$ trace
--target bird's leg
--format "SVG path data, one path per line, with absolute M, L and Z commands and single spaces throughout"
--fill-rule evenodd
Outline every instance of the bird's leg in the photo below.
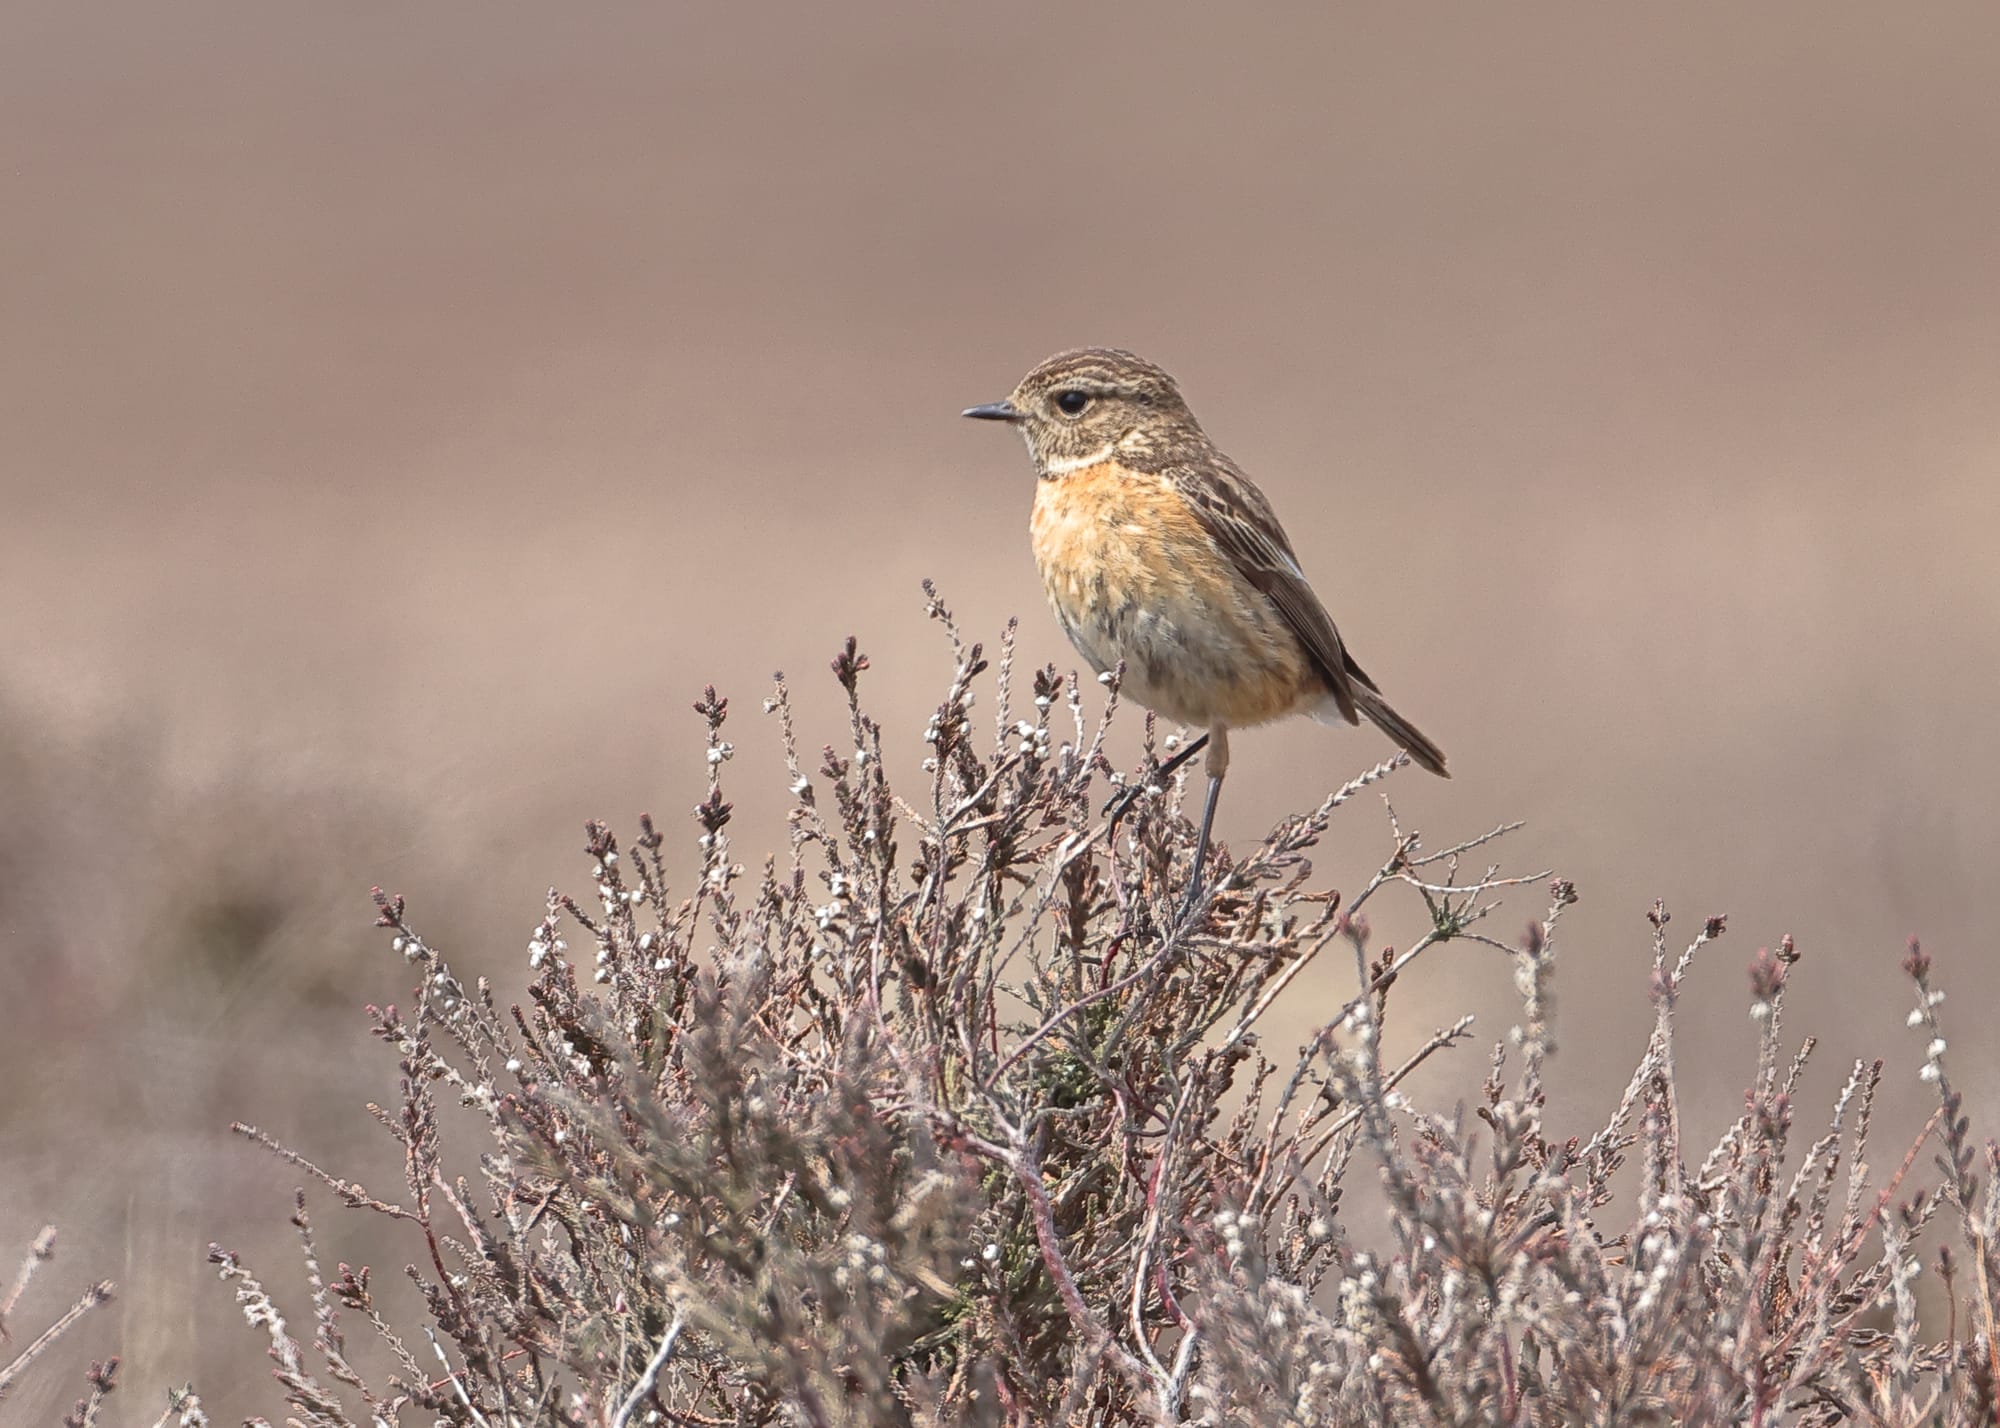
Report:
M 1175 920 L 1177 924 L 1185 921 L 1200 906 L 1205 887 L 1205 864 L 1214 816 L 1229 760 L 1227 725 L 1213 724 L 1206 739 L 1208 751 L 1205 767 L 1210 778 L 1197 840 L 1189 889 Z
M 1205 734 L 1191 741 L 1158 769 L 1158 776 L 1162 778 L 1170 777 L 1206 747 L 1210 737 Z M 1151 780 L 1143 780 L 1124 789 L 1106 804 L 1104 814 L 1115 824 L 1149 784 Z

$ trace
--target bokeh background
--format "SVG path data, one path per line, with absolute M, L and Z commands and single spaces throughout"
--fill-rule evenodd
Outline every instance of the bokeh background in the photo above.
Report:
M 1166 363 L 1220 443 L 1264 483 L 1360 659 L 1453 757 L 1456 780 L 1395 779 L 1397 810 L 1434 843 L 1523 817 L 1505 860 L 1579 882 L 1562 947 L 1558 1127 L 1582 1131 L 1615 1100 L 1647 1026 L 1648 906 L 1667 898 L 1675 943 L 1718 910 L 1733 926 L 1687 999 L 1682 1037 L 1691 1129 L 1713 1134 L 1736 1112 L 1753 1056 L 1741 965 L 1788 930 L 1805 953 L 1788 1020 L 1823 1038 L 1810 1118 L 1856 1055 L 1888 1055 L 1894 1124 L 1913 1129 L 1926 1107 L 1897 961 L 1912 930 L 1938 953 L 1957 1077 L 1993 1090 L 1991 868 L 1999 833 L 2000 109 L 2000 12 L 1982 3 L 1492 7 L 1036 5 L 77 4 L 16 0 L 0 30 L 0 1244 L 56 1220 L 67 1237 L 25 1318 L 99 1275 L 122 1285 L 76 1351 L 123 1351 L 132 1413 L 192 1377 L 221 1418 L 274 1409 L 257 1346 L 201 1262 L 211 1238 L 243 1248 L 299 1310 L 285 1216 L 297 1174 L 227 1136 L 241 1117 L 384 1189 L 398 1162 L 359 1104 L 394 1092 L 360 1006 L 407 995 L 407 972 L 370 929 L 369 884 L 400 888 L 435 941 L 509 985 L 549 883 L 587 888 L 580 823 L 650 810 L 680 829 L 705 774 L 690 702 L 709 681 L 734 698 L 739 851 L 779 846 L 782 773 L 758 705 L 772 669 L 794 675 L 812 742 L 842 737 L 825 660 L 850 631 L 873 658 L 870 703 L 914 760 L 949 666 L 917 591 L 928 574 L 975 634 L 1020 614 L 1024 659 L 1075 662 L 1042 604 L 1025 541 L 1032 476 L 1016 442 L 955 417 L 1058 347 L 1115 342 Z M 1380 737 L 1298 724 L 1240 738 L 1220 831 L 1239 842 L 1381 756 Z M 1471 1009 L 1490 1038 L 1511 1015 L 1505 959 L 1470 949 L 1423 963 L 1402 988 L 1404 1037 Z M 1362 801 L 1319 859 L 1326 882 L 1357 885 L 1387 847 L 1381 813 Z M 327 1258 L 404 1260 L 319 1198 Z M 1300 1028 L 1346 988 L 1336 965 L 1287 1008 Z M 8 1412 L 66 1405 L 81 1383 L 42 1378 Z M 1433 1083 L 1470 1090 L 1484 1070 L 1475 1049 Z M 1412 908 L 1383 905 L 1380 935 L 1407 938 Z M 1518 897 L 1495 928 L 1511 938 L 1540 895 Z

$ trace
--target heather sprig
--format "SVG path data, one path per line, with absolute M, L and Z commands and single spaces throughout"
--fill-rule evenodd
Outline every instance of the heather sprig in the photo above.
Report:
M 1021 667 L 1011 623 L 990 654 L 926 587 L 951 660 L 945 695 L 921 731 L 923 784 L 907 796 L 890 786 L 898 739 L 868 712 L 869 657 L 850 639 L 831 661 L 845 719 L 813 761 L 784 676 L 773 679 L 761 736 L 712 688 L 695 701 L 708 784 L 692 815 L 692 881 L 675 889 L 666 827 L 645 816 L 629 844 L 600 822 L 585 828 L 590 895 L 552 891 L 530 932 L 521 991 L 461 978 L 396 897 L 377 893 L 379 923 L 420 982 L 407 1005 L 372 1009 L 373 1032 L 395 1061 L 397 1097 L 375 1117 L 401 1150 L 405 1183 L 385 1198 L 244 1126 L 342 1204 L 406 1233 L 424 1321 L 395 1323 L 364 1266 L 323 1273 L 304 1195 L 295 1208 L 314 1332 L 296 1337 L 259 1280 L 225 1249 L 213 1257 L 268 1347 L 289 1413 L 305 1424 L 1219 1424 L 1989 1422 L 1999 1378 L 1992 1325 L 1995 1152 L 1976 1148 L 1946 1057 L 1928 954 L 1908 959 L 1939 1114 L 1881 1173 L 1868 1146 L 1883 1062 L 1856 1062 L 1812 1141 L 1798 1135 L 1800 1078 L 1813 1044 L 1785 1039 L 1783 1004 L 1802 957 L 1789 938 L 1752 956 L 1747 1014 L 1757 1060 L 1741 1113 L 1708 1148 L 1685 1143 L 1674 1028 L 1682 986 L 1728 925 L 1710 916 L 1675 954 L 1664 904 L 1651 910 L 1653 1024 L 1621 1096 L 1600 1125 L 1553 1125 L 1557 973 L 1572 883 L 1499 864 L 1512 824 L 1430 848 L 1388 808 L 1387 853 L 1342 896 L 1310 860 L 1328 829 L 1404 765 L 1389 759 L 1220 861 L 1203 915 L 1176 921 L 1195 840 L 1148 718 L 1140 766 L 1120 772 L 1108 752 L 1119 682 Z M 1449 941 L 1507 959 L 1521 1011 L 1445 1104 L 1415 1102 L 1413 1072 L 1464 1052 L 1474 1021 L 1460 1016 L 1387 1045 L 1394 992 L 1424 956 Z M 779 853 L 743 862 L 729 785 L 753 742 L 768 742 L 790 800 Z M 1918 1312 L 1919 1241 L 1938 1218 L 1958 1225 L 1966 1256 L 1939 1258 L 1948 1324 Z M 1288 1046 L 1270 1027 L 1309 977 L 1347 979 L 1340 1002 Z M 1404 948 L 1376 947 L 1370 913 L 1395 898 L 1424 931 Z M 1541 910 L 1512 941 L 1490 930 L 1508 895 L 1536 888 Z M 1921 1150 L 1936 1139 L 1941 1182 L 1921 1185 Z

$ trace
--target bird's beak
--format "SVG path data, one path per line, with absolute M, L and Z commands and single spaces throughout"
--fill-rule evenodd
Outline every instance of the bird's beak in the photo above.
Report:
M 973 406 L 963 410 L 962 416 L 976 419 L 1002 421 L 1011 423 L 1021 421 L 1025 415 L 1010 402 L 1005 400 L 997 402 Z

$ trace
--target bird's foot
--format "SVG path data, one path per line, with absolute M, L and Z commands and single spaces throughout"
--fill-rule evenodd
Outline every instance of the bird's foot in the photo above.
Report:
M 1127 786 L 1106 803 L 1102 815 L 1114 824 L 1121 819 L 1138 797 L 1152 786 L 1155 778 L 1162 781 L 1169 778 L 1207 746 L 1209 736 L 1204 734 L 1191 741 L 1164 763 L 1159 765 L 1155 773 L 1141 778 L 1138 782 Z
M 1199 868 L 1196 873 L 1175 916 L 1173 926 L 1177 930 L 1188 923 L 1195 914 L 1206 910 L 1206 894 L 1209 890 Z

